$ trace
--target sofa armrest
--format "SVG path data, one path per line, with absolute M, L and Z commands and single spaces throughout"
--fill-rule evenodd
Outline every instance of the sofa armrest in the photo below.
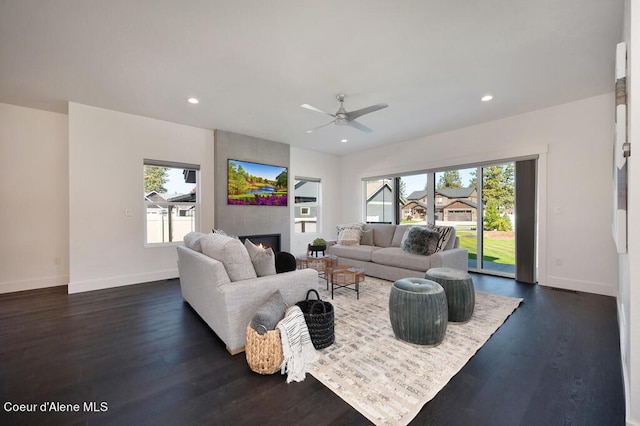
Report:
M 463 248 L 455 248 L 435 253 L 431 255 L 431 267 L 449 267 L 465 271 L 468 271 L 468 250 Z

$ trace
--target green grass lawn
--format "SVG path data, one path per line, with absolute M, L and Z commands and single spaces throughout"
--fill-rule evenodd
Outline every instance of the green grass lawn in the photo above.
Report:
M 484 260 L 497 263 L 515 265 L 515 240 L 498 240 L 484 239 Z M 468 250 L 470 259 L 477 259 L 477 237 L 475 236 L 473 231 L 464 231 L 456 231 L 456 233 L 460 238 L 460 248 L 465 248 Z

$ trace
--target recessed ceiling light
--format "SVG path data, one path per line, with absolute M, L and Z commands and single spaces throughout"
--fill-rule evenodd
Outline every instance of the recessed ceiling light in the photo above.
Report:
M 341 139 L 341 142 L 344 143 L 348 142 L 348 140 L 346 139 Z
M 198 104 L 199 102 L 199 100 L 198 99 L 194 97 L 190 97 L 189 99 L 188 97 L 188 102 L 192 104 Z
M 487 102 L 493 99 L 493 96 L 491 95 L 486 95 L 481 98 L 481 101 L 486 102 Z

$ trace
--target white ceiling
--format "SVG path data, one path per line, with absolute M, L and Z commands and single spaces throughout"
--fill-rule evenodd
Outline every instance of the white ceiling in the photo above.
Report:
M 0 102 L 63 112 L 70 101 L 211 129 L 217 128 L 338 155 L 370 147 L 403 141 L 612 91 L 615 44 L 622 38 L 623 0 L 351 0 L 347 1 L 255 0 L 0 0 Z M 335 96 L 341 92 L 347 93 L 346 110 L 354 110 L 378 103 L 389 103 L 389 107 L 358 119 L 375 132 L 369 135 L 349 127 L 328 126 L 308 135 L 305 130 L 327 123 L 332 118 L 300 108 L 304 102 L 334 113 L 339 106 Z M 494 95 L 493 102 L 479 102 L 486 92 Z M 190 95 L 201 99 L 197 106 L 185 102 Z

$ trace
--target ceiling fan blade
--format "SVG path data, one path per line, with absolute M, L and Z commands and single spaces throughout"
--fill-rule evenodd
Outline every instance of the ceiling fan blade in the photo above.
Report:
M 308 130 L 305 132 L 310 133 L 311 133 L 318 129 L 328 126 L 335 123 L 333 122 L 335 121 L 331 121 L 331 122 L 325 124 Z
M 382 103 L 363 108 L 359 110 L 353 111 L 347 113 L 347 119 L 351 121 L 363 115 L 380 110 L 381 109 L 388 107 L 388 104 Z
M 330 116 L 335 117 L 335 115 L 327 112 L 315 107 L 308 104 L 302 104 L 301 107 L 309 110 L 325 114 Z
M 369 128 L 354 120 L 349 122 L 348 125 L 366 133 L 371 133 L 374 131 L 373 130 Z

